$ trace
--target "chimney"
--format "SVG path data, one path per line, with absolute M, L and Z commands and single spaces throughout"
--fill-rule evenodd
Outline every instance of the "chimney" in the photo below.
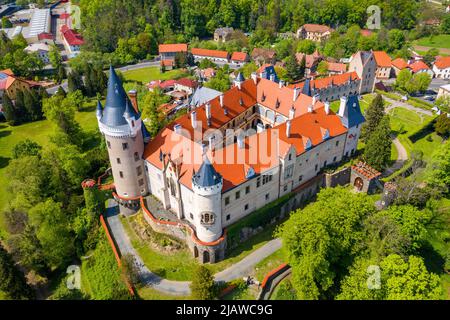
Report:
M 281 79 L 279 82 L 279 88 L 281 89 L 283 86 L 284 83 Z
M 215 137 L 216 136 L 212 135 L 208 137 L 210 151 L 211 149 L 211 152 L 214 148 L 215 141 Z
M 244 135 L 243 133 L 239 133 L 237 136 L 237 140 L 238 146 L 239 149 L 243 149 L 245 146 L 244 139 Z
M 309 105 L 308 108 L 308 112 L 311 113 L 313 112 L 313 105 Z
M 220 105 L 222 108 L 224 105 L 224 100 L 223 102 L 224 98 L 224 96 L 222 93 L 219 97 Z
M 344 96 L 340 98 L 340 105 L 338 113 L 339 116 L 342 117 L 344 116 L 346 106 L 347 102 L 347 98 L 348 97 Z
M 293 119 L 295 115 L 295 109 L 293 105 L 292 106 L 289 111 L 289 119 Z
M 193 128 L 195 129 L 197 126 L 197 122 L 196 111 L 193 111 L 191 114 L 191 123 Z
M 295 102 L 298 96 L 299 90 L 297 87 L 295 87 L 293 93 L 293 101 Z
M 316 103 L 319 97 L 319 95 L 317 94 L 313 96 L 312 101 L 312 102 L 313 107 Z
M 325 111 L 327 115 L 329 114 L 330 110 L 330 104 L 327 100 L 324 104 L 325 106 Z
M 275 75 L 274 74 L 270 74 L 269 78 L 270 80 L 270 81 L 274 82 L 275 80 Z
M 257 83 L 257 73 L 256 72 L 252 72 L 251 74 L 251 78 L 254 82 L 256 86 Z
M 290 136 L 291 126 L 291 121 L 289 120 L 287 120 L 286 125 L 286 135 L 289 139 Z
M 136 112 L 139 112 L 137 99 L 137 91 L 135 90 L 130 90 L 128 93 L 128 95 L 133 106 Z
M 205 106 L 206 115 L 207 119 L 208 125 L 209 126 L 211 122 L 211 106 L 209 102 L 207 102 Z
M 176 124 L 175 123 L 174 128 L 175 133 L 181 135 L 181 131 L 182 127 L 180 124 Z

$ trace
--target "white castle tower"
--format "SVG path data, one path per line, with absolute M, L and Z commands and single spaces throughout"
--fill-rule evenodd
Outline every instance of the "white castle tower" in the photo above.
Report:
M 105 136 L 117 196 L 116 198 L 124 207 L 135 207 L 139 203 L 137 200 L 140 196 L 148 194 L 148 186 L 144 166 L 143 156 L 144 148 L 144 139 L 147 133 L 136 105 L 134 106 L 125 92 L 120 80 L 112 67 L 110 67 L 110 75 L 108 83 L 108 91 L 104 110 L 98 101 L 97 110 L 97 116 L 100 132 Z
M 214 168 L 207 157 L 205 156 L 202 164 L 197 172 L 194 172 L 192 179 L 192 183 L 194 194 L 193 208 L 195 208 L 194 219 L 194 223 L 196 227 L 197 237 L 202 241 L 207 242 L 211 242 L 216 240 L 222 236 L 221 194 L 223 183 L 222 177 Z

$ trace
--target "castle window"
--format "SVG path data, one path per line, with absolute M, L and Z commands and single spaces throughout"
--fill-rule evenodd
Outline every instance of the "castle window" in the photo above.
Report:
M 292 154 L 289 154 L 288 160 L 290 160 L 288 161 L 292 160 Z
M 239 199 L 240 197 L 240 191 L 237 191 L 235 195 L 236 199 Z
M 257 188 L 260 187 L 261 181 L 261 177 L 258 177 L 257 180 Z
M 193 220 L 194 218 L 193 214 L 191 212 L 190 214 L 190 219 Z
M 120 158 L 115 159 L 117 160 L 117 164 L 121 164 L 121 162 Z
M 171 194 L 172 196 L 176 196 L 176 188 L 175 183 L 172 177 L 171 179 L 170 177 L 169 182 Z
M 315 167 L 315 171 L 319 170 L 318 169 L 318 164 L 316 164 Z
M 106 140 L 108 148 L 111 148 L 111 145 L 110 141 L 107 140 L 107 142 Z
M 333 162 L 336 162 L 337 157 L 335 156 L 334 155 Z
M 143 186 L 144 184 L 144 179 L 139 179 L 138 184 L 139 182 L 139 186 Z
M 134 155 L 134 160 L 137 161 L 139 160 L 139 156 L 138 152 L 135 152 Z
M 245 193 L 248 194 L 250 193 L 250 186 L 246 186 Z
M 119 174 L 120 178 L 123 178 L 124 176 L 122 171 L 119 171 Z
M 201 215 L 201 223 L 205 225 L 210 225 L 214 224 L 215 218 L 214 214 L 211 212 L 203 212 Z
M 128 148 L 128 143 L 122 143 L 122 146 L 123 150 L 129 149 Z
M 283 187 L 284 192 L 287 191 L 288 187 L 288 185 L 284 185 L 284 189 Z
M 136 168 L 137 175 L 140 176 L 142 173 L 142 167 L 140 166 Z
M 339 144 L 339 141 L 336 141 L 336 148 Z
M 248 204 L 245 204 L 244 209 L 245 211 L 248 210 L 249 206 Z
M 298 181 L 301 182 L 303 178 L 303 175 L 300 175 Z
M 265 196 L 265 199 L 266 201 L 269 200 L 269 194 L 268 192 Z
M 229 205 L 230 201 L 230 198 L 229 197 L 225 197 L 225 205 Z
M 229 221 L 230 219 L 230 215 L 229 213 L 226 217 L 226 220 Z

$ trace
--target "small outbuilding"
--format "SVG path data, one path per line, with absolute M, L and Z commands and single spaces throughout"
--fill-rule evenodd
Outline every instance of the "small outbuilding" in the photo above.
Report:
M 351 167 L 351 175 L 350 182 L 351 184 L 357 192 L 364 192 L 370 194 L 374 192 L 378 184 L 378 180 L 381 175 L 381 173 L 373 168 L 368 164 L 363 162 L 359 162 Z

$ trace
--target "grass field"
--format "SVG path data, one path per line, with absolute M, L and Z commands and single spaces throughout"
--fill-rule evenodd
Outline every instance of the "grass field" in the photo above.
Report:
M 5 172 L 11 158 L 14 145 L 23 140 L 28 138 L 38 143 L 43 146 L 47 146 L 49 143 L 49 137 L 54 131 L 54 126 L 49 120 L 43 120 L 16 126 L 10 126 L 4 122 L 0 124 L 0 236 L 5 236 L 5 228 L 4 228 L 2 211 L 5 209 L 10 198 L 7 188 L 8 182 L 6 181 Z M 82 111 L 76 113 L 76 119 L 84 130 L 91 131 L 95 130 L 97 126 L 97 120 L 95 116 L 95 102 L 90 100 L 84 107 Z
M 187 73 L 179 69 L 167 71 L 163 73 L 160 72 L 159 67 L 148 67 L 134 70 L 126 71 L 122 73 L 127 81 L 133 81 L 140 82 L 144 84 L 149 82 L 152 80 L 161 80 L 174 79 L 182 77 L 187 75 Z
M 440 34 L 442 35 L 438 35 L 431 37 L 433 38 L 427 37 L 421 38 L 416 40 L 414 43 L 418 45 L 423 46 L 437 48 L 446 48 L 450 49 L 450 34 Z
M 187 300 L 191 299 L 191 298 L 187 296 L 183 296 L 169 295 L 162 293 L 152 288 L 148 287 L 142 287 L 144 288 L 139 288 L 137 289 L 139 298 L 143 300 Z

